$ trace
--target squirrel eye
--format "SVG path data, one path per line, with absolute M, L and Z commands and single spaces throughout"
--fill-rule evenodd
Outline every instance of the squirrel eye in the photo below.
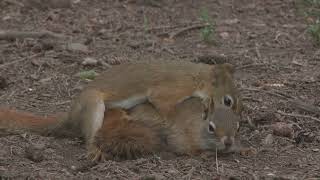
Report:
M 208 131 L 211 135 L 212 134 L 215 132 L 216 127 L 214 123 L 210 121 L 209 124 Z
M 231 107 L 233 104 L 233 98 L 229 95 L 225 95 L 223 98 L 223 104 L 228 107 Z
M 203 120 L 207 120 L 208 116 L 208 109 L 205 109 L 202 115 Z

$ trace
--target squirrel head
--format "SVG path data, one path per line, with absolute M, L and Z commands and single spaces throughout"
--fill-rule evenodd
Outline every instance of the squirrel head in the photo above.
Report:
M 206 137 L 215 139 L 215 145 L 218 150 L 228 151 L 234 147 L 235 143 L 235 138 L 239 129 L 239 125 L 241 117 L 242 107 L 242 103 L 236 87 L 233 81 L 233 75 L 235 71 L 233 65 L 226 63 L 224 64 L 214 65 L 213 70 L 213 76 L 212 81 L 213 89 L 213 93 L 209 108 L 206 114 L 207 131 Z
M 240 116 L 237 114 L 230 108 L 223 106 L 218 105 L 214 108 L 213 112 L 206 121 L 207 121 L 207 137 L 215 139 L 215 148 L 217 148 L 217 150 L 221 150 L 227 152 L 234 148 L 236 140 L 237 133 L 239 129 L 240 121 Z

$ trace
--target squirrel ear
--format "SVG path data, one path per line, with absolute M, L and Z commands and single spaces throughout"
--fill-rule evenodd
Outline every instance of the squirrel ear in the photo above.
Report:
M 225 63 L 222 65 L 224 68 L 225 69 L 231 74 L 234 74 L 235 70 L 235 69 L 234 65 L 233 65 L 229 63 Z
M 216 72 L 224 71 L 225 72 L 232 74 L 234 74 L 235 70 L 235 69 L 234 65 L 233 65 L 229 63 L 222 63 L 224 64 L 220 64 L 212 65 L 212 70 Z

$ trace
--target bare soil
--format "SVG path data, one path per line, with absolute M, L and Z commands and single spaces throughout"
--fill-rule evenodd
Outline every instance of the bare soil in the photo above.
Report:
M 28 38 L 12 41 L 0 40 L 0 106 L 10 107 L 40 114 L 49 114 L 67 110 L 72 98 L 86 82 L 75 75 L 84 70 L 93 70 L 100 72 L 108 69 L 108 65 L 82 65 L 84 58 L 90 57 L 113 66 L 124 62 L 142 59 L 160 58 L 208 63 L 230 62 L 238 68 L 236 76 L 238 85 L 247 108 L 244 113 L 244 122 L 240 132 L 242 137 L 259 151 L 256 155 L 246 157 L 236 154 L 214 157 L 182 157 L 166 160 L 153 157 L 121 162 L 109 161 L 92 166 L 85 158 L 85 148 L 81 141 L 74 139 L 59 139 L 27 133 L 0 137 L 0 179 L 303 179 L 320 178 L 320 132 L 319 111 L 309 112 L 296 107 L 291 100 L 296 98 L 318 109 L 320 105 L 320 52 L 306 31 L 308 26 L 305 18 L 298 13 L 297 7 L 294 0 L 204 0 L 200 1 L 190 0 L 156 0 L 152 1 L 140 0 L 86 0 L 74 1 L 70 8 L 55 9 L 38 6 L 21 6 L 20 1 L 4 0 L 0 2 L 0 30 L 39 31 L 47 30 L 68 37 L 61 41 L 67 43 L 71 42 L 84 44 L 89 49 L 69 50 L 55 44 L 55 39 L 51 41 L 41 38 Z M 167 36 L 200 22 L 200 9 L 205 7 L 216 23 L 213 45 L 202 42 L 199 29 L 190 29 L 177 34 L 171 40 Z M 267 135 L 272 133 L 272 126 L 277 122 L 282 122 L 293 127 L 293 137 L 273 136 L 273 141 L 267 140 L 270 145 L 265 145 Z M 256 126 L 251 128 L 248 122 Z

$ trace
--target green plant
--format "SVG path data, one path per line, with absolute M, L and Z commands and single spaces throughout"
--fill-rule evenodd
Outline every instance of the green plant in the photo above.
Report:
M 317 45 L 320 45 L 320 0 L 298 0 L 297 3 L 298 11 L 299 13 L 304 15 L 310 24 L 307 30 L 309 34 L 310 34 L 314 41 Z
M 144 12 L 143 17 L 143 25 L 144 33 L 147 34 L 149 25 L 149 22 L 147 17 Z
M 214 38 L 215 31 L 214 24 L 210 17 L 207 9 L 202 9 L 200 12 L 200 18 L 203 23 L 205 23 L 205 25 L 200 31 L 200 33 L 202 40 L 208 43 L 212 42 L 212 41 Z
M 87 80 L 90 79 L 88 80 L 92 80 L 99 74 L 97 73 L 93 70 L 89 70 L 87 71 L 82 71 L 77 74 L 81 79 Z
M 309 17 L 320 17 L 320 0 L 298 0 L 296 3 L 296 4 L 298 8 L 298 12 L 302 15 L 308 18 Z
M 320 45 L 320 24 L 319 19 L 318 19 L 315 24 L 313 24 L 309 26 L 308 31 L 311 35 L 315 41 L 316 44 L 319 45 Z

